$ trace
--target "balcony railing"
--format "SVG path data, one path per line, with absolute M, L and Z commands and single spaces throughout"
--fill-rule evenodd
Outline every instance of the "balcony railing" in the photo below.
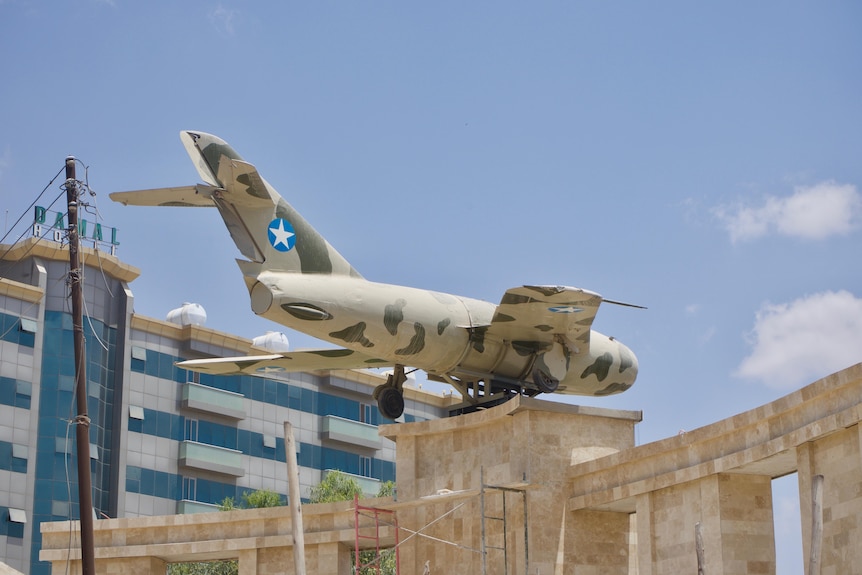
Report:
M 234 450 L 191 441 L 185 441 L 180 444 L 178 465 L 184 467 L 215 472 L 242 478 L 245 474 L 245 468 L 242 451 Z
M 205 513 L 216 512 L 220 510 L 218 505 L 211 504 L 188 500 L 182 500 L 177 502 L 177 514 L 184 514 Z
M 182 408 L 219 415 L 238 420 L 245 419 L 246 415 L 245 399 L 243 395 L 190 382 L 183 385 L 182 396 Z
M 381 441 L 378 432 L 378 428 L 375 426 L 339 417 L 331 415 L 327 415 L 322 418 L 321 427 L 321 435 L 322 439 L 336 441 L 364 447 L 372 449 L 381 449 Z

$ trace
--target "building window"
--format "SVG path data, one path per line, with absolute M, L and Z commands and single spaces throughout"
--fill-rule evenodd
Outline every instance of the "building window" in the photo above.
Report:
M 29 450 L 28 446 L 19 444 L 12 444 L 12 457 L 26 460 L 29 454 Z
M 371 424 L 371 417 L 372 411 L 370 405 L 365 403 L 359 403 L 359 421 L 363 423 L 367 423 Z
M 131 367 L 132 371 L 141 372 L 145 372 L 146 360 L 146 349 L 138 346 L 131 346 Z
M 24 525 L 27 521 L 25 509 L 9 508 L 8 511 L 8 519 L 9 525 L 7 529 L 7 536 L 15 538 L 23 538 L 24 532 Z
M 17 523 L 22 523 L 22 524 L 27 522 L 26 516 L 26 512 L 24 510 L 15 508 L 9 508 L 9 521 Z
M 129 405 L 129 416 L 130 418 L 143 421 L 144 419 L 144 411 L 143 407 L 133 405 Z
M 371 458 L 364 456 L 360 456 L 360 475 L 367 477 L 371 477 Z
M 187 441 L 198 441 L 198 420 L 189 418 L 185 422 L 185 430 L 184 439 Z
M 51 506 L 51 514 L 55 517 L 60 517 L 65 518 L 69 517 L 69 504 L 67 501 L 63 501 L 53 500 Z
M 35 334 L 37 332 L 37 328 L 38 324 L 35 320 L 25 318 L 21 318 L 20 321 L 19 328 L 22 332 Z
M 32 384 L 29 382 L 21 380 L 16 380 L 16 393 L 20 396 L 31 397 L 32 393 Z
M 29 450 L 28 446 L 20 444 L 12 444 L 12 454 L 10 470 L 14 472 L 23 473 L 27 473 L 27 462 L 29 454 Z
M 71 441 L 64 437 L 55 437 L 55 453 L 67 453 L 67 454 L 71 452 Z
M 192 501 L 196 501 L 196 479 L 194 478 L 182 477 L 182 499 Z

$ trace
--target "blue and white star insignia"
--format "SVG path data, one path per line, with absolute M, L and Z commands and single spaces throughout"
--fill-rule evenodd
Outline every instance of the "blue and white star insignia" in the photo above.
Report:
M 583 311 L 583 309 L 575 306 L 567 305 L 565 306 L 556 306 L 548 308 L 550 312 L 559 313 L 575 313 Z
M 290 250 L 294 247 L 296 240 L 296 236 L 293 228 L 288 220 L 281 218 L 276 218 L 268 225 L 268 235 L 269 241 L 273 248 L 282 252 L 286 252 Z

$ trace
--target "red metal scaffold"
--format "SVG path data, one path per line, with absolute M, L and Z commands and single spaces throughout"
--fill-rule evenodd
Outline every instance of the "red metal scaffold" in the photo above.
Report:
M 395 575 L 400 575 L 399 540 L 399 528 L 396 514 L 394 510 L 388 510 L 360 505 L 358 495 L 354 495 L 355 527 L 355 574 L 359 575 L 361 568 L 370 567 L 375 569 L 377 575 L 381 574 L 380 522 L 380 514 L 387 514 L 391 516 L 391 523 L 383 522 L 387 525 L 393 526 L 395 544 L 394 548 L 396 563 Z M 370 539 L 374 540 L 375 557 L 367 563 L 362 563 L 360 557 L 360 539 Z M 373 522 L 374 535 L 362 535 L 360 521 L 361 516 L 372 518 Z

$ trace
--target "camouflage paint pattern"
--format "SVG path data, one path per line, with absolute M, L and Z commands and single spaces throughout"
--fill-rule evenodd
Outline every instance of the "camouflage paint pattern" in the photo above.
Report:
M 113 200 L 132 205 L 216 206 L 245 261 L 238 261 L 248 287 L 254 312 L 275 322 L 341 346 L 346 349 L 288 353 L 250 358 L 224 358 L 184 362 L 183 367 L 209 373 L 259 373 L 276 370 L 294 371 L 400 365 L 424 369 L 432 379 L 453 383 L 465 394 L 468 382 L 497 380 L 517 382 L 527 389 L 537 389 L 532 377 L 536 369 L 559 381 L 558 393 L 604 395 L 623 392 L 634 383 L 638 367 L 636 357 L 625 345 L 590 329 L 603 298 L 592 291 L 563 286 L 519 286 L 506 291 L 498 304 L 431 291 L 367 281 L 260 176 L 255 168 L 218 137 L 199 132 L 181 132 L 182 141 L 206 185 L 110 194 Z

